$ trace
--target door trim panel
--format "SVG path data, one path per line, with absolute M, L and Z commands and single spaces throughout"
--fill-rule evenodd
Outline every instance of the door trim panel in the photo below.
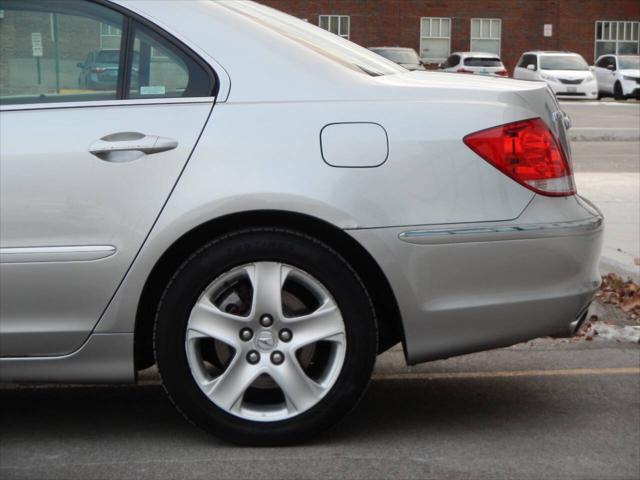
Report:
M 86 246 L 62 246 L 40 247 L 20 247 L 0 248 L 0 264 L 19 263 L 72 262 L 79 262 L 100 260 L 114 255 L 117 251 L 116 247 L 111 245 L 90 245 Z

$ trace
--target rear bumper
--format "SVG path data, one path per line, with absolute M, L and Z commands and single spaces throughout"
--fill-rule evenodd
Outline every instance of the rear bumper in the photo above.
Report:
M 640 96 L 640 83 L 634 80 L 627 80 L 625 79 L 621 81 L 622 91 L 623 89 L 623 95 L 627 97 L 636 97 Z
M 401 311 L 405 336 L 405 351 L 410 364 L 505 346 L 542 336 L 567 336 L 572 334 L 578 320 L 588 306 L 600 280 L 598 265 L 603 233 L 603 217 L 597 209 L 580 197 L 550 198 L 536 196 L 518 219 L 506 222 L 429 227 L 359 230 L 350 232 L 378 261 L 390 282 Z
M 640 87 L 634 89 L 629 93 L 625 94 L 626 97 L 631 98 L 640 99 Z

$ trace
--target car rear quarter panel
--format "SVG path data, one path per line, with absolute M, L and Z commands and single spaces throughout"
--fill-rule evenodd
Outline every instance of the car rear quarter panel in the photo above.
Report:
M 164 212 L 163 219 L 189 222 L 190 215 L 219 216 L 250 208 L 253 200 L 255 207 L 289 210 L 320 217 L 343 228 L 373 228 L 399 225 L 457 223 L 513 219 L 523 211 L 533 194 L 507 178 L 465 146 L 461 139 L 470 132 L 532 116 L 526 109 L 498 103 L 466 103 L 427 101 L 369 102 L 329 102 L 260 104 L 228 102 L 217 106 L 187 169 Z M 385 163 L 375 168 L 335 168 L 324 162 L 320 148 L 320 132 L 329 123 L 369 122 L 381 125 L 388 132 L 389 156 Z M 351 147 L 347 138 L 341 147 L 348 153 Z
M 165 208 L 114 300 L 97 327 L 96 332 L 133 332 L 137 302 L 147 277 L 160 256 L 182 235 L 212 219 L 235 213 L 268 209 L 299 213 L 315 217 L 343 229 L 365 229 L 401 226 L 509 220 L 518 217 L 533 197 L 533 193 L 507 178 L 467 148 L 462 141 L 463 135 L 490 126 L 530 117 L 533 112 L 522 106 L 500 102 L 460 102 L 439 100 L 411 101 L 394 101 L 234 103 L 217 104 L 198 145 Z M 336 168 L 324 163 L 320 148 L 320 133 L 324 125 L 342 122 L 371 122 L 383 125 L 389 136 L 389 159 L 378 168 Z

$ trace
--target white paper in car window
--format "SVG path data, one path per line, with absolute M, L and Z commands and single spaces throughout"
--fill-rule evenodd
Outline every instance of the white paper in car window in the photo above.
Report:
M 166 91 L 166 90 L 165 86 L 144 86 L 140 87 L 140 94 L 143 95 L 165 95 Z

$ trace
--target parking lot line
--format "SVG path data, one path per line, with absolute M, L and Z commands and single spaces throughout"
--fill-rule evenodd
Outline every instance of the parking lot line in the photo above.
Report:
M 622 368 L 591 368 L 569 369 L 539 370 L 509 371 L 443 372 L 415 372 L 384 374 L 374 374 L 372 380 L 421 379 L 489 378 L 516 377 L 538 377 L 561 376 L 602 375 L 640 375 L 640 368 L 636 367 L 624 367 Z

